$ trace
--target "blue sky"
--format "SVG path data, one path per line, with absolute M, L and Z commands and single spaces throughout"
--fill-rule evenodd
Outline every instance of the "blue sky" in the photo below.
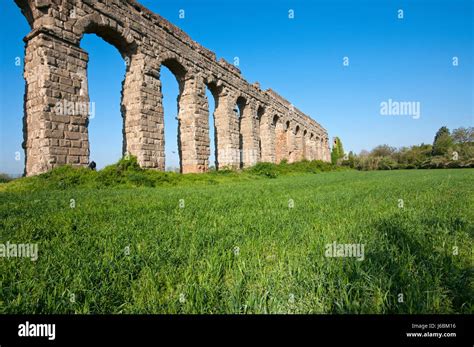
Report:
M 474 125 L 473 113 L 473 2 L 469 0 L 412 0 L 408 1 L 380 0 L 285 1 L 141 0 L 142 4 L 180 27 L 196 41 L 230 62 L 238 56 L 243 76 L 251 83 L 259 81 L 263 89 L 272 88 L 325 127 L 331 137 L 339 135 L 346 150 L 360 151 L 381 144 L 400 146 L 432 142 L 436 130 L 443 125 L 453 128 Z M 24 82 L 22 75 L 23 65 L 15 66 L 15 58 L 24 56 L 23 38 L 30 30 L 26 21 L 12 0 L 2 0 L 0 6 L 0 19 L 4 30 L 0 31 L 0 172 L 19 173 L 23 172 L 22 127 Z M 80 45 L 90 53 L 88 77 L 91 102 L 96 102 L 96 115 L 89 126 L 92 159 L 101 167 L 117 160 L 121 156 L 122 122 L 119 109 L 121 84 L 125 70 L 124 63 L 117 50 L 94 35 L 86 35 Z M 177 143 L 176 98 L 179 88 L 170 71 L 162 71 L 164 99 L 167 166 L 178 166 Z M 380 114 L 380 102 L 395 100 L 420 102 L 421 114 L 419 120 L 409 115 L 385 116 Z M 294 10 L 294 19 L 287 18 L 289 9 Z M 403 9 L 404 19 L 398 19 L 398 9 Z M 181 8 L 185 11 L 185 19 L 178 19 Z M 349 66 L 343 66 L 343 57 L 349 57 Z M 453 66 L 453 57 L 458 57 L 459 65 Z M 212 114 L 214 102 L 208 92 Z M 16 152 L 20 152 L 20 160 L 15 160 Z

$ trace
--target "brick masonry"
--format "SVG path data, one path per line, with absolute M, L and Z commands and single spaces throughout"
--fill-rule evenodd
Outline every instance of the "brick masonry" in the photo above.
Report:
M 247 167 L 262 162 L 296 161 L 304 159 L 330 161 L 328 135 L 324 128 L 271 89 L 261 90 L 258 83 L 250 84 L 242 76 L 238 68 L 222 59 L 217 62 L 215 54 L 194 41 L 176 26 L 132 0 L 15 0 L 33 30 L 26 36 L 24 77 L 26 81 L 24 109 L 24 123 L 25 175 L 33 175 L 45 172 L 60 165 L 86 166 L 89 162 L 88 122 L 90 117 L 87 75 L 88 53 L 79 47 L 84 33 L 94 33 L 118 49 L 127 65 L 122 91 L 121 107 L 123 120 L 123 153 L 137 156 L 141 167 L 165 170 L 164 123 L 160 77 L 161 65 L 168 67 L 178 80 L 180 91 L 178 99 L 179 151 L 182 173 L 205 172 L 209 166 L 209 111 L 205 87 L 210 89 L 215 99 L 216 108 L 214 112 L 216 152 L 216 165 L 218 169 Z

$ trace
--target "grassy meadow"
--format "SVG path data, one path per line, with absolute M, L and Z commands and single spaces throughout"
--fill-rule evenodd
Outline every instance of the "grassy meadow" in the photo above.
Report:
M 294 173 L 269 165 L 239 173 L 228 172 L 199 175 L 148 174 L 144 182 L 143 173 L 117 177 L 110 173 L 60 169 L 39 177 L 25 178 L 0 184 L 0 243 L 37 243 L 39 254 L 37 261 L 26 258 L 0 258 L 0 313 L 369 313 L 474 313 L 473 255 L 474 235 L 474 169 L 359 171 L 329 171 L 319 163 L 312 173 Z M 334 242 L 364 244 L 364 259 L 360 261 L 353 257 L 325 257 L 326 245 Z

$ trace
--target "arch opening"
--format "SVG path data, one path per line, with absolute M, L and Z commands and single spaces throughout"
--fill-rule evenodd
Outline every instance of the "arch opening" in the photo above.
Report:
M 236 101 L 234 108 L 234 112 L 238 120 L 238 148 L 239 154 L 238 158 L 239 158 L 238 168 L 242 169 L 244 165 L 244 152 L 243 123 L 243 119 L 247 101 L 243 96 L 239 96 Z
M 263 117 L 265 113 L 265 109 L 263 105 L 259 105 L 257 109 L 256 119 L 257 121 L 256 127 L 258 132 L 257 136 L 258 146 L 258 153 L 257 158 L 259 162 L 263 161 L 264 152 L 262 140 L 262 136 L 264 136 L 264 130 L 262 129 L 263 125 Z M 265 145 L 267 145 L 266 142 Z
M 183 96 L 186 86 L 187 69 L 180 63 L 176 57 L 167 57 L 161 61 L 158 72 L 161 102 L 163 117 L 163 129 L 161 130 L 163 139 L 164 163 L 164 171 L 183 172 L 183 141 L 182 137 L 183 125 L 182 114 L 184 109 L 183 105 L 185 102 Z
M 181 168 L 180 137 L 178 116 L 179 112 L 179 98 L 183 88 L 179 77 L 169 68 L 167 64 L 162 64 L 159 71 L 160 89 L 162 99 L 163 117 L 164 137 L 165 167 L 165 171 L 180 172 Z
M 218 137 L 218 133 L 216 121 L 216 109 L 218 108 L 219 96 L 221 90 L 214 81 L 206 84 L 206 96 L 208 105 L 209 117 L 209 146 L 210 150 L 209 159 L 209 170 L 217 170 L 219 167 Z
M 119 49 L 101 36 L 91 30 L 82 37 L 80 46 L 88 55 L 88 62 L 84 71 L 78 70 L 79 74 L 83 74 L 80 96 L 84 97 L 82 103 L 87 103 L 76 107 L 86 108 L 88 112 L 88 118 L 86 124 L 88 140 L 83 141 L 82 146 L 88 147 L 89 163 L 94 161 L 98 170 L 117 161 L 124 155 L 125 142 L 124 123 L 124 111 L 121 106 L 124 80 L 127 69 L 126 63 L 123 59 Z M 80 144 L 74 139 L 64 141 L 65 146 L 71 146 L 71 153 L 75 155 L 75 150 Z M 100 82 L 108 80 L 108 88 L 100 88 Z M 76 103 L 82 102 L 78 99 Z
M 119 32 L 117 28 L 102 24 L 100 16 L 96 14 L 91 14 L 80 19 L 75 23 L 73 31 L 81 32 L 79 39 L 79 41 L 82 41 L 84 34 L 95 34 L 111 45 L 118 49 L 123 58 L 130 57 L 137 52 L 137 44 L 131 39 L 124 36 L 123 32 Z

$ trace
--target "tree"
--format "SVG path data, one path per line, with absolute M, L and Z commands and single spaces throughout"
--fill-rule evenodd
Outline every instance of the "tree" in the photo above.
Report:
M 355 166 L 355 156 L 353 152 L 351 150 L 348 155 L 348 161 L 349 167 L 354 168 Z
M 445 126 L 442 126 L 437 132 L 434 139 L 432 153 L 434 155 L 443 155 L 447 154 L 450 148 L 452 147 L 453 141 L 451 137 L 449 129 Z
M 334 142 L 332 149 L 331 156 L 331 161 L 333 164 L 337 164 L 338 160 L 344 157 L 344 153 L 343 146 L 341 140 L 337 137 L 335 137 Z
M 470 142 L 474 142 L 474 127 L 469 127 L 467 128 L 463 127 L 459 127 L 461 128 L 454 129 L 452 133 L 452 138 L 454 143 L 459 144 L 469 143 Z
M 380 145 L 376 147 L 371 151 L 371 155 L 377 157 L 387 157 L 391 156 L 396 152 L 396 148 L 385 144 L 386 145 Z

